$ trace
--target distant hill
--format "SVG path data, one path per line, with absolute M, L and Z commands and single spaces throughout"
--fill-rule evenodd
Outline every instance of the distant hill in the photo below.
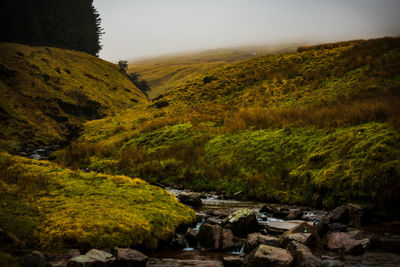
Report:
M 140 107 L 127 110 L 117 115 L 85 123 L 82 133 L 78 140 L 58 155 L 59 160 L 67 164 L 95 169 L 99 171 L 123 174 L 165 184 L 180 184 L 196 190 L 216 190 L 232 197 L 238 192 L 252 199 L 318 206 L 327 208 L 350 202 L 355 202 L 379 208 L 399 207 L 400 147 L 400 38 L 382 38 L 371 40 L 361 40 L 299 48 L 296 52 L 257 57 L 214 68 L 162 93 L 146 108 Z M 77 159 L 85 151 L 92 151 Z
M 204 51 L 178 54 L 167 56 L 159 57 L 137 61 L 130 61 L 128 72 L 134 72 L 140 74 L 142 79 L 146 81 L 151 89 L 148 93 L 150 97 L 155 97 L 167 90 L 177 86 L 193 78 L 214 68 L 219 67 L 225 64 L 258 56 L 294 51 L 300 44 L 285 44 L 287 45 L 263 46 L 254 46 L 208 50 Z
M 72 134 L 76 133 L 83 121 L 95 119 L 147 102 L 146 97 L 130 81 L 125 74 L 121 73 L 118 66 L 82 52 L 45 47 L 33 47 L 11 43 L 0 43 L 0 148 L 8 150 L 25 150 L 32 146 L 38 147 L 63 141 Z

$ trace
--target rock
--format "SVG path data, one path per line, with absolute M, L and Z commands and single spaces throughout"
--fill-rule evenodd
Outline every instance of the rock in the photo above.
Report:
M 344 262 L 337 260 L 333 260 L 328 259 L 321 261 L 321 265 L 319 266 L 324 267 L 341 267 L 345 266 Z
M 313 254 L 308 247 L 303 244 L 300 243 L 295 241 L 291 241 L 288 245 L 287 248 L 291 253 L 294 258 L 294 262 L 295 266 L 305 266 L 309 267 L 320 266 L 321 264 L 321 260 L 314 255 Z
M 285 249 L 265 245 L 261 244 L 255 249 L 245 258 L 245 262 L 244 266 L 260 267 L 267 266 L 291 266 L 292 262 L 293 262 L 293 258 L 289 252 Z
M 84 255 L 81 255 L 77 257 L 70 259 L 67 265 L 67 267 L 89 267 L 106 266 L 110 266 L 114 264 L 115 263 L 115 259 L 112 254 L 100 250 L 94 249 L 92 249 Z
M 350 224 L 356 227 L 359 227 L 368 223 L 369 223 L 367 219 L 368 215 L 368 210 L 363 208 L 360 206 L 356 204 L 348 204 L 347 206 L 349 210 L 349 224 Z
M 290 211 L 290 213 L 286 216 L 286 220 L 296 220 L 302 218 L 303 214 L 303 211 L 301 209 L 298 209 Z
M 175 234 L 172 240 L 171 244 L 171 248 L 174 249 L 181 249 L 186 248 L 188 244 L 186 240 L 184 235 L 182 234 Z
M 238 236 L 245 237 L 247 234 L 255 232 L 259 229 L 259 226 L 258 221 L 254 212 L 248 209 L 244 208 L 237 211 L 228 217 L 227 220 L 228 228 L 232 229 L 233 233 Z
M 260 210 L 261 213 L 267 213 L 273 215 L 273 217 L 279 218 L 282 219 L 288 216 L 290 212 L 290 211 L 288 208 L 280 206 L 268 204 L 265 204 Z
M 197 247 L 198 243 L 198 231 L 195 230 L 191 228 L 188 228 L 186 233 L 185 236 L 186 239 L 190 247 Z
M 46 262 L 46 258 L 42 252 L 36 251 L 32 251 L 32 252 L 25 256 L 23 266 L 26 267 L 41 267 L 45 266 Z
M 330 231 L 335 232 L 346 232 L 346 226 L 340 223 L 330 223 L 332 224 L 328 224 L 328 227 Z
M 319 236 L 322 237 L 328 232 L 330 231 L 329 225 L 331 222 L 332 215 L 329 213 L 323 217 L 319 222 L 317 225 L 317 231 Z
M 315 242 L 315 240 L 314 236 L 310 233 L 284 233 L 281 237 L 281 242 L 282 246 L 286 246 L 293 241 L 300 243 L 307 246 L 314 246 Z
M 136 250 L 127 248 L 117 248 L 115 249 L 116 257 L 116 265 L 118 266 L 125 267 L 129 267 L 133 266 L 138 267 L 146 267 L 146 264 L 148 260 L 148 257 L 142 253 Z
M 71 249 L 67 250 L 63 253 L 60 255 L 55 256 L 49 264 L 52 267 L 63 267 L 67 266 L 69 260 L 72 258 L 80 256 L 80 251 L 77 249 Z
M 290 221 L 268 221 L 266 224 L 266 226 L 270 232 L 274 233 L 281 234 L 303 223 L 304 223 L 304 221 L 298 220 L 292 220 Z M 312 223 L 309 224 L 312 225 Z
M 191 260 L 171 259 L 161 259 L 163 260 L 155 259 L 150 259 L 147 264 L 147 267 L 185 267 L 189 266 L 194 267 L 223 267 L 222 263 L 219 261 L 205 259 L 207 260 Z
M 205 223 L 200 227 L 200 228 L 198 236 L 201 246 L 214 250 L 215 250 L 219 249 L 222 229 L 220 226 L 216 225 L 212 225 Z
M 189 193 L 181 193 L 177 195 L 178 200 L 182 203 L 193 207 L 194 208 L 200 208 L 203 204 L 201 199 L 199 195 L 191 192 Z
M 245 245 L 244 250 L 245 253 L 249 253 L 259 246 L 261 244 L 278 247 L 280 247 L 280 240 L 277 238 L 272 236 L 264 235 L 263 235 L 259 233 L 253 233 L 248 235 Z
M 232 231 L 229 229 L 222 229 L 222 233 L 220 241 L 220 249 L 225 250 L 229 250 L 227 249 L 235 247 L 235 245 L 233 239 L 234 237 Z
M 222 220 L 214 217 L 210 217 L 206 219 L 206 223 L 220 225 L 222 224 Z
M 224 257 L 222 262 L 224 267 L 240 267 L 242 266 L 244 262 L 244 258 L 239 256 L 227 256 L 229 257 Z
M 360 240 L 356 240 L 349 235 L 348 233 L 342 232 L 335 232 L 331 233 L 328 233 L 324 238 L 324 242 L 327 248 L 328 249 L 334 251 L 341 251 L 346 253 L 357 254 L 363 253 L 367 247 L 369 245 L 370 241 L 368 238 Z
M 331 211 L 331 223 L 335 223 L 336 222 L 346 224 L 349 222 L 349 208 L 346 206 L 340 206 L 342 207 L 338 207 Z

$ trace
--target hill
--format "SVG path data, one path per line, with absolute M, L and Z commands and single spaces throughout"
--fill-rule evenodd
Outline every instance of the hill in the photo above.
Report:
M 121 73 L 118 66 L 82 52 L 46 47 L 32 47 L 18 44 L 0 43 L 0 148 L 9 151 L 27 151 L 31 147 L 42 147 L 65 141 L 77 132 L 81 124 L 86 120 L 97 119 L 114 113 L 120 110 L 148 102 L 141 91 L 132 84 L 125 74 Z
M 177 86 L 193 78 L 214 68 L 219 67 L 225 64 L 258 56 L 272 54 L 281 53 L 289 51 L 294 51 L 298 45 L 294 44 L 286 44 L 288 45 L 265 46 L 254 46 L 209 50 L 197 52 L 179 54 L 135 61 L 130 61 L 128 72 L 133 72 L 139 74 L 143 80 L 147 82 L 151 90 L 148 93 L 150 97 L 155 97 L 167 90 Z
M 231 196 L 238 192 L 247 197 L 262 200 L 330 207 L 349 202 L 355 202 L 379 208 L 397 208 L 398 204 L 400 169 L 399 131 L 400 105 L 400 38 L 369 39 L 299 48 L 297 52 L 258 57 L 223 66 L 212 70 L 167 91 L 158 97 L 146 109 L 134 108 L 123 113 L 85 123 L 81 137 L 65 150 L 58 153 L 59 161 L 64 164 L 90 168 L 108 173 L 115 173 L 141 177 L 153 182 L 168 184 L 179 183 L 196 190 L 217 190 Z

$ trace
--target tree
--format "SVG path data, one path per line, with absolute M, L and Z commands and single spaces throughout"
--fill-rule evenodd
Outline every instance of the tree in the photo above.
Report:
M 118 63 L 119 66 L 122 73 L 123 71 L 125 74 L 128 66 L 128 62 L 123 60 L 120 60 Z

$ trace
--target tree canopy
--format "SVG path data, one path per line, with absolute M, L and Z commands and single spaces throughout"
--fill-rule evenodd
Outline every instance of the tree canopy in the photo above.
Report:
M 0 3 L 0 41 L 7 42 L 13 42 L 34 45 L 46 45 L 86 52 L 93 55 L 97 55 L 101 48 L 100 39 L 102 34 L 101 21 L 99 14 L 93 5 L 93 0 L 9 0 L 2 0 Z

